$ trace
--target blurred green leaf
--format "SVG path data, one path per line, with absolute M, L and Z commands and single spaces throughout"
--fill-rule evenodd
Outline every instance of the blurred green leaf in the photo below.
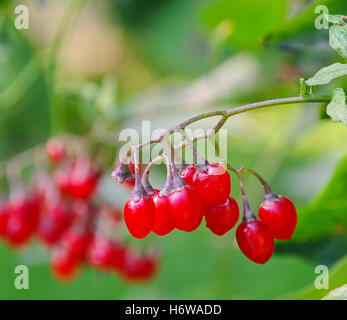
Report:
M 336 50 L 338 54 L 346 60 L 347 60 L 347 26 L 344 26 L 334 25 L 330 28 L 329 33 L 329 44 L 332 48 Z
M 258 47 L 263 37 L 268 33 L 284 25 L 287 11 L 287 1 L 267 0 L 265 9 L 264 5 L 264 1 L 260 0 L 241 1 L 219 0 L 208 4 L 203 12 L 202 17 L 204 23 L 207 27 L 226 39 L 230 44 L 243 48 Z
M 347 64 L 336 63 L 326 67 L 325 67 L 320 70 L 312 77 L 305 81 L 307 85 L 312 86 L 322 85 L 330 83 L 331 81 L 335 79 L 343 76 L 347 74 Z
M 347 267 L 347 256 L 338 261 L 329 271 L 329 288 L 337 288 L 341 286 L 345 285 L 346 281 Z M 329 289 L 317 289 L 314 285 L 314 281 L 318 274 L 313 274 L 312 284 L 293 294 L 294 295 L 289 295 L 284 298 L 300 300 L 312 300 L 321 299 L 329 293 Z
M 347 285 L 345 285 L 341 287 L 333 290 L 321 300 L 347 300 Z
M 342 122 L 346 127 L 347 125 L 347 112 L 346 97 L 344 92 L 343 89 L 339 88 L 335 89 L 333 94 L 332 101 L 328 104 L 327 109 L 327 114 L 331 117 L 333 121 L 338 121 Z
M 300 209 L 298 215 L 298 226 L 291 241 L 305 241 L 319 237 L 323 235 L 345 233 L 347 228 L 347 201 L 346 197 L 347 191 L 347 157 L 345 157 L 338 166 L 334 175 L 322 192 L 310 206 Z

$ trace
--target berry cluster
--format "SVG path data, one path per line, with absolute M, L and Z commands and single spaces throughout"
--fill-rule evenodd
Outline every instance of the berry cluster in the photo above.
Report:
M 50 251 L 50 262 L 52 273 L 60 280 L 64 281 L 73 279 L 84 264 L 106 271 L 114 272 L 126 281 L 144 281 L 152 279 L 157 271 L 159 263 L 159 257 L 157 253 L 150 251 L 138 251 L 133 248 L 121 238 L 122 216 L 117 209 L 102 203 L 94 197 L 100 178 L 101 170 L 85 153 L 81 154 L 68 155 L 65 145 L 59 139 L 52 139 L 45 144 L 45 153 L 51 164 L 50 171 L 45 170 L 35 174 L 29 187 L 17 184 L 11 190 L 9 198 L 0 202 L 0 237 L 4 239 L 14 248 L 20 248 L 27 244 L 35 237 Z
M 120 182 L 131 181 L 135 180 L 134 188 L 132 196 L 126 203 L 124 209 L 124 219 L 129 232 L 133 237 L 141 239 L 147 236 L 152 231 L 159 236 L 163 236 L 175 229 L 187 232 L 196 231 L 205 217 L 206 225 L 214 234 L 221 236 L 231 230 L 239 220 L 239 207 L 237 201 L 230 197 L 231 187 L 230 174 L 220 163 L 211 163 L 206 162 L 202 165 L 195 164 L 176 166 L 171 161 L 168 165 L 168 177 L 166 185 L 161 191 L 153 189 L 149 183 L 146 169 L 140 182 L 140 176 L 133 164 L 127 165 L 122 163 L 113 173 L 113 177 L 118 177 Z M 236 169 L 229 166 L 231 170 L 239 175 L 244 207 L 243 221 L 236 230 L 236 240 L 242 252 L 253 262 L 263 264 L 271 258 L 274 248 L 274 239 L 285 240 L 290 239 L 296 227 L 297 217 L 295 206 L 288 198 L 274 194 L 264 180 L 253 171 L 248 169 L 248 172 L 255 174 L 263 184 L 265 192 L 264 202 L 259 206 L 259 219 L 256 218 L 250 209 L 245 195 L 241 176 L 246 169 Z

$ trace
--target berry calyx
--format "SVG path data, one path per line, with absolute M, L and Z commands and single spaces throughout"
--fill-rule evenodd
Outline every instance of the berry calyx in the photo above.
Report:
M 140 239 L 146 237 L 152 230 L 154 224 L 155 218 L 155 206 L 153 200 L 143 195 L 137 200 L 134 196 L 126 202 L 124 209 L 124 220 L 130 234 L 136 238 Z
M 171 232 L 175 227 L 168 210 L 168 197 L 166 196 L 161 196 L 159 190 L 155 190 L 155 194 L 151 196 L 153 200 L 155 207 L 155 218 L 152 230 L 153 230 L 153 232 L 160 236 L 163 236 Z
M 260 205 L 258 213 L 259 213 L 259 217 L 269 228 L 272 232 L 275 238 L 281 240 L 289 240 L 292 236 L 295 230 L 297 223 L 297 214 L 295 206 L 291 200 L 283 196 L 272 196 L 274 197 L 269 197 Z
M 194 187 L 194 176 L 196 171 L 196 167 L 195 164 L 193 164 L 188 166 L 187 166 L 180 171 L 180 176 L 186 184 L 192 187 Z
M 168 196 L 167 195 L 168 201 L 169 213 L 174 224 L 177 229 L 184 231 L 192 231 L 196 229 L 199 225 L 202 219 L 203 214 L 202 211 L 202 203 L 200 199 L 192 188 L 188 186 L 184 186 L 170 192 Z
M 212 206 L 208 206 L 205 210 L 205 214 L 206 226 L 215 234 L 221 236 L 233 228 L 237 222 L 239 218 L 239 207 L 236 200 L 232 198 L 228 198 L 224 204 L 221 204 Z
M 267 262 L 271 257 L 274 249 L 274 238 L 270 230 L 261 220 L 257 219 L 251 220 L 246 220 L 237 227 L 236 234 L 236 238 L 238 245 L 240 249 L 247 258 L 254 262 L 259 264 L 263 264 Z
M 206 168 L 200 169 L 195 177 L 194 182 L 194 187 L 199 195 L 199 196 L 203 202 L 209 205 L 216 205 L 225 203 L 225 202 L 229 196 L 231 189 L 230 175 L 225 169 L 225 168 L 218 163 L 214 163 L 216 164 L 207 165 Z

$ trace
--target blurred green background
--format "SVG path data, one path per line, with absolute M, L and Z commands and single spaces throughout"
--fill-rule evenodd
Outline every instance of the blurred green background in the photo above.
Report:
M 274 98 L 298 96 L 298 77 L 308 78 L 323 66 L 339 61 L 339 57 L 328 45 L 328 31 L 315 29 L 315 7 L 326 4 L 331 14 L 347 14 L 347 3 L 343 0 L 310 1 L 306 0 L 247 0 L 241 1 L 219 0 L 112 0 L 93 1 L 23 0 L 0 2 L 0 158 L 2 171 L 9 160 L 18 153 L 45 142 L 52 135 L 66 133 L 97 141 L 102 147 L 107 159 L 115 159 L 119 147 L 118 134 L 123 128 L 141 129 L 141 120 L 150 120 L 151 129 L 171 127 L 194 114 Z M 203 225 L 193 233 L 175 232 L 161 238 L 151 234 L 149 241 L 162 249 L 163 259 L 158 277 L 151 283 L 140 285 L 125 284 L 115 276 L 86 267 L 74 282 L 62 285 L 50 275 L 48 254 L 36 243 L 16 253 L 0 242 L 0 299 L 311 299 L 319 299 L 335 288 L 347 283 L 347 130 L 343 125 L 326 120 L 324 107 L 316 104 L 273 107 L 240 115 L 228 120 L 228 161 L 236 166 L 248 166 L 260 172 L 270 183 L 274 191 L 292 198 L 299 209 L 298 227 L 293 239 L 285 243 L 278 241 L 274 257 L 265 265 L 257 265 L 246 259 L 237 247 L 233 230 L 222 237 L 215 236 Z M 125 189 L 115 184 L 109 176 L 113 162 L 109 160 L 99 195 L 121 207 L 129 195 Z M 14 286 L 14 267 L 20 263 L 30 267 L 30 290 L 16 290 Z M 29 5 L 30 30 L 17 30 L 14 26 L 14 7 L 19 4 Z M 316 290 L 314 286 L 316 265 L 328 265 L 330 273 L 329 289 Z M 245 181 L 252 208 L 256 209 L 262 198 L 262 191 L 256 180 L 251 177 Z M 316 90 L 325 95 L 337 86 L 347 89 L 347 80 L 342 78 L 325 89 Z M 159 168 L 151 178 L 155 184 L 164 182 L 164 171 Z M 240 198 L 237 181 L 233 180 L 232 197 Z M 213 125 L 212 119 L 198 125 L 207 128 Z

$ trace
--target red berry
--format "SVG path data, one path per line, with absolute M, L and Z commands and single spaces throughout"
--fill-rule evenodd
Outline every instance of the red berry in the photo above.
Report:
M 236 233 L 236 237 L 239 247 L 245 256 L 251 260 L 256 263 L 263 264 L 267 262 L 271 258 L 274 248 L 274 238 L 269 228 L 261 221 L 257 219 L 246 221 L 238 226 Z
M 157 257 L 150 255 L 142 255 L 128 251 L 125 257 L 122 274 L 126 280 L 130 282 L 135 281 L 148 281 L 152 279 L 156 273 L 158 268 L 158 261 Z
M 12 196 L 8 204 L 8 215 L 6 223 L 6 235 L 11 245 L 15 247 L 20 246 L 26 244 L 37 227 L 38 220 L 39 214 L 39 208 L 36 198 L 21 192 L 19 192 Z
M 223 166 L 217 163 L 212 165 L 208 165 L 207 170 L 200 170 L 196 177 L 194 181 L 194 187 L 199 195 L 199 196 L 203 202 L 209 205 L 216 205 L 225 203 L 225 202 L 229 196 L 231 188 L 230 176 Z
M 192 164 L 187 167 L 180 172 L 180 177 L 183 179 L 186 184 L 192 187 L 194 187 L 194 176 L 196 171 L 195 166 L 195 164 Z
M 259 207 L 259 218 L 269 227 L 273 234 L 276 239 L 283 240 L 289 240 L 292 236 L 295 230 L 297 222 L 297 216 L 296 209 L 294 205 L 291 200 L 283 196 L 278 196 L 278 199 L 265 200 Z
M 205 211 L 205 215 L 206 225 L 214 234 L 221 236 L 223 235 L 235 226 L 239 218 L 239 208 L 236 200 L 232 198 L 228 198 L 224 204 L 212 206 L 208 206 Z
M 70 174 L 70 185 L 69 190 L 72 197 L 80 199 L 89 199 L 94 192 L 97 186 L 99 178 L 99 172 L 95 165 L 88 159 L 84 158 L 80 158 L 75 161 L 72 167 Z
M 168 199 L 169 213 L 176 228 L 183 231 L 192 231 L 196 229 L 199 225 L 202 219 L 203 214 L 202 211 L 202 203 L 200 199 L 196 194 L 194 190 L 189 187 L 185 186 L 179 189 L 171 191 L 167 197 Z
M 87 232 L 76 231 L 78 230 L 69 229 L 63 233 L 61 238 L 61 242 L 70 254 L 76 258 L 78 260 L 82 260 L 87 250 L 89 244 L 92 238 L 90 232 L 86 231 Z
M 155 207 L 155 219 L 154 224 L 152 230 L 158 235 L 162 236 L 167 234 L 171 232 L 175 227 L 168 210 L 168 200 L 167 196 L 160 196 L 159 191 L 160 190 L 156 190 L 156 192 L 152 197 Z
M 66 248 L 62 247 L 57 247 L 52 250 L 50 263 L 52 272 L 56 278 L 62 281 L 68 281 L 72 279 L 76 274 L 79 266 L 79 262 Z
M 65 149 L 61 141 L 57 139 L 50 139 L 46 144 L 45 148 L 46 154 L 48 158 L 53 164 L 57 164 L 64 160 L 65 156 Z
M 92 196 L 96 189 L 98 183 L 99 177 L 99 171 L 95 165 L 87 158 L 79 158 L 70 166 L 62 168 L 56 172 L 55 179 L 55 183 L 62 193 L 71 197 L 78 199 L 88 199 Z
M 8 218 L 8 211 L 7 204 L 3 201 L 4 202 L 0 202 L 0 237 L 5 237 L 6 235 L 6 225 Z
M 124 217 L 125 223 L 131 235 L 136 238 L 140 239 L 146 237 L 151 231 L 153 227 L 155 219 L 155 206 L 153 200 L 143 196 L 138 200 L 132 198 L 127 201 L 124 208 Z
M 55 244 L 60 238 L 63 232 L 68 228 L 72 221 L 73 217 L 67 206 L 60 197 L 55 199 L 52 199 L 48 202 L 47 200 L 42 210 L 42 216 L 39 223 L 38 230 L 38 236 L 45 244 L 50 245 Z
M 87 259 L 90 264 L 97 268 L 104 269 L 108 269 L 113 268 L 119 271 L 123 267 L 124 259 L 126 252 L 126 248 L 121 244 L 114 241 L 108 239 L 102 236 L 95 236 L 90 245 L 87 252 Z

